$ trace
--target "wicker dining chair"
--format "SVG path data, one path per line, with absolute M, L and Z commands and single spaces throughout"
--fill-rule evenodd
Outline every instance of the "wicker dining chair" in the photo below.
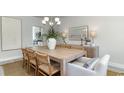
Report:
M 28 48 L 27 50 L 28 56 L 28 60 L 29 64 L 28 69 L 29 74 L 31 71 L 31 67 L 35 70 L 35 74 L 33 75 L 37 75 L 37 65 L 36 60 L 35 51 L 31 50 L 33 49 Z
M 36 57 L 38 68 L 38 76 L 39 74 L 39 73 L 46 76 L 51 76 L 55 74 L 60 71 L 60 67 L 58 63 L 56 62 L 54 62 L 50 61 L 50 59 L 48 55 L 44 53 L 36 52 Z
M 26 66 L 28 70 L 28 54 L 26 48 L 22 48 L 22 50 L 21 48 L 23 56 L 23 60 L 22 67 L 24 68 Z

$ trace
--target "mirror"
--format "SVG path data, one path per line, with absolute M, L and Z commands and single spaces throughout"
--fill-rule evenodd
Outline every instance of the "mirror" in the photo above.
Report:
M 85 25 L 85 26 L 71 27 L 69 30 L 69 40 L 72 41 L 81 41 L 81 39 L 85 40 L 90 38 L 89 37 L 88 25 Z

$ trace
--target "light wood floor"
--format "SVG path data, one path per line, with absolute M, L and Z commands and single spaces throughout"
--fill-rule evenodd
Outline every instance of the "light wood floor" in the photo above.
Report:
M 26 68 L 23 68 L 22 65 L 22 61 L 17 62 L 3 65 L 5 76 L 33 76 L 34 75 L 34 71 L 35 70 L 31 69 L 31 73 L 29 74 L 28 75 Z M 110 76 L 124 76 L 124 73 L 113 72 L 113 71 L 108 70 L 108 71 L 107 75 Z M 57 76 L 58 76 L 58 75 L 57 74 Z
M 22 65 L 22 61 L 17 62 L 3 65 L 4 71 L 5 76 L 29 76 L 29 75 L 26 70 L 26 68 L 23 68 Z
M 16 62 L 8 64 L 3 65 L 4 71 L 5 76 L 34 76 L 35 71 L 33 70 L 35 69 L 29 69 L 31 70 L 29 75 L 29 72 L 28 74 L 26 67 L 24 68 L 22 67 L 22 63 L 24 62 L 20 61 L 17 61 L 19 62 Z M 53 76 L 60 76 L 60 73 L 58 73 Z M 41 73 L 40 76 L 43 76 Z
M 107 75 L 110 76 L 124 76 L 124 73 L 115 72 L 110 70 L 108 70 Z

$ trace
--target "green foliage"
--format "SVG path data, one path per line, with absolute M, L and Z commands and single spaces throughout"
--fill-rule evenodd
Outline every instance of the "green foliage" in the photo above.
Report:
M 53 38 L 57 39 L 62 36 L 60 34 L 60 33 L 54 30 L 55 29 L 51 26 L 48 31 L 48 32 L 42 35 L 42 37 L 45 37 L 46 39 Z

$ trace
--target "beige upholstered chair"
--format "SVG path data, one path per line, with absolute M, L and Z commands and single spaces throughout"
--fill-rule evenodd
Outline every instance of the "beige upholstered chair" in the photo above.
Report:
M 33 51 L 33 50 L 28 48 L 27 50 L 28 56 L 28 62 L 29 62 L 28 66 L 29 64 L 28 69 L 29 74 L 30 72 L 30 68 L 32 67 L 35 71 L 35 75 L 37 75 L 37 65 L 36 60 L 35 51 Z
M 55 74 L 60 71 L 59 64 L 52 62 L 50 60 L 48 55 L 44 53 L 37 52 L 36 54 L 36 58 L 38 67 L 38 76 L 40 72 L 42 75 L 46 75 L 51 76 Z
M 106 76 L 107 74 L 108 64 L 110 57 L 110 55 L 107 55 L 103 56 L 103 57 L 99 59 L 93 60 L 92 64 L 89 65 L 88 68 L 84 67 L 84 65 L 85 63 L 90 61 L 90 58 L 83 58 L 80 60 L 78 61 L 80 62 L 76 61 L 72 63 L 67 63 L 67 75 L 70 76 Z
M 21 51 L 22 49 L 23 59 L 23 66 L 22 64 L 23 68 L 26 66 L 28 70 L 28 54 L 26 48 L 22 48 Z

